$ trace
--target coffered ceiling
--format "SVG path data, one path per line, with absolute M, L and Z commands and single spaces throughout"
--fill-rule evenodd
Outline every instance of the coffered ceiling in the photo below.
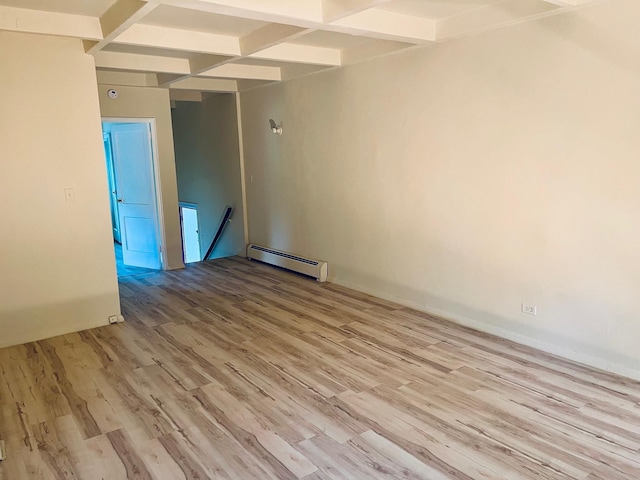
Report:
M 409 48 L 415 48 L 580 8 L 595 0 L 0 0 L 0 29 L 81 38 L 87 53 L 95 57 L 99 80 L 105 83 L 170 88 L 173 98 L 198 99 L 201 92 L 235 92 L 253 88 L 363 61 Z

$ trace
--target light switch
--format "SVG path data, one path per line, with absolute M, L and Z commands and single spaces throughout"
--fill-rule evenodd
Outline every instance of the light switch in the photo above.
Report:
M 64 190 L 65 194 L 65 198 L 66 202 L 74 202 L 75 200 L 75 192 L 73 188 L 67 188 Z

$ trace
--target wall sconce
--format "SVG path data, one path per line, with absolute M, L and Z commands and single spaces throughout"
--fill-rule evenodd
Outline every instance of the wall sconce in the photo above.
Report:
M 269 119 L 269 122 L 272 133 L 279 135 L 282 135 L 283 132 L 282 125 L 277 125 L 275 121 L 273 119 Z

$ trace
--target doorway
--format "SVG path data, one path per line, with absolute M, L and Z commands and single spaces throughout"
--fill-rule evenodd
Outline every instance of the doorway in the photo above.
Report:
M 198 220 L 198 214 L 197 205 L 184 202 L 179 202 L 180 212 L 180 217 L 182 237 L 184 263 L 190 263 L 202 261 L 201 254 Z
M 163 265 L 162 250 L 162 231 L 160 227 L 160 210 L 156 163 L 155 132 L 153 119 L 102 119 L 103 135 L 107 173 L 109 184 L 110 200 L 114 247 L 118 277 L 127 276 L 162 269 Z

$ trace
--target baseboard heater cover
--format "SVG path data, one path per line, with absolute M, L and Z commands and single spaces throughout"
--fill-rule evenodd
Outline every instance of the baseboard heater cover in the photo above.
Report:
M 328 270 L 327 262 L 312 259 L 299 256 L 286 252 L 254 244 L 249 244 L 247 248 L 247 258 L 256 260 L 293 271 L 316 278 L 319 282 L 325 282 L 327 278 Z

